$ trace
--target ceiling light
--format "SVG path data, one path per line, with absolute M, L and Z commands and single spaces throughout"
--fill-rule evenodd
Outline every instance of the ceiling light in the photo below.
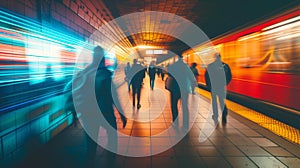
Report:
M 133 48 L 137 48 L 140 49 L 144 49 L 157 48 L 154 46 L 140 45 L 137 46 Z

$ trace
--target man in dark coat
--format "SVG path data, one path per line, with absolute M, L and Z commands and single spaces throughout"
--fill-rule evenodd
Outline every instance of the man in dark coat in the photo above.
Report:
M 132 67 L 129 72 L 129 77 L 130 83 L 132 87 L 133 107 L 134 106 L 135 108 L 135 98 L 137 94 L 137 109 L 139 109 L 141 108 L 140 99 L 141 93 L 141 89 L 143 81 L 143 79 L 145 76 L 145 68 L 141 65 L 137 63 L 137 59 L 134 59 Z
M 87 167 L 93 167 L 94 161 L 96 154 L 97 143 L 99 128 L 102 127 L 106 129 L 107 135 L 108 140 L 107 147 L 110 151 L 117 151 L 118 145 L 118 139 L 116 117 L 114 111 L 114 105 L 119 113 L 121 119 L 123 123 L 123 127 L 125 127 L 127 122 L 120 104 L 116 90 L 116 87 L 112 81 L 113 73 L 112 69 L 114 69 L 116 65 L 116 60 L 109 60 L 112 58 L 106 58 L 106 51 L 102 47 L 98 46 L 94 48 L 93 61 L 89 66 L 75 76 L 73 82 L 73 97 L 75 109 L 77 113 L 80 113 L 80 120 L 83 128 L 84 128 L 87 135 L 87 142 L 88 148 L 87 153 Z M 108 152 L 109 159 L 114 159 L 116 155 L 112 152 Z
M 228 115 L 227 108 L 225 103 L 226 95 L 226 87 L 232 79 L 230 67 L 225 63 L 221 61 L 220 54 L 216 52 L 215 57 L 215 61 L 208 65 L 207 69 L 205 73 L 205 79 L 207 88 L 211 91 L 212 102 L 213 114 L 212 118 L 214 119 L 215 123 L 218 123 L 218 110 L 217 97 L 219 98 L 220 106 L 222 110 L 222 123 L 225 124 L 227 123 L 227 113 Z
M 178 118 L 177 120 L 178 114 L 178 102 L 181 98 L 183 117 L 183 125 L 185 130 L 189 129 L 189 121 L 188 100 L 188 96 L 191 87 L 190 84 L 195 82 L 195 79 L 189 67 L 186 63 L 183 62 L 182 57 L 183 56 L 179 56 L 179 59 L 173 64 L 169 66 L 168 67 L 168 75 L 174 79 L 172 83 L 172 87 L 174 87 L 170 89 L 171 95 L 171 106 L 173 121 L 175 125 L 178 125 Z
M 157 72 L 155 71 L 157 71 L 156 67 L 155 67 L 153 62 L 152 62 L 149 67 L 148 70 L 148 72 L 150 80 L 150 86 L 153 91 L 154 88 L 155 76 Z

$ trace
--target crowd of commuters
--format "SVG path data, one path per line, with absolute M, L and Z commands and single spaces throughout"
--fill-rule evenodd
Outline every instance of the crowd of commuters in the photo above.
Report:
M 83 83 L 76 86 L 81 87 L 74 90 L 82 90 L 81 95 L 75 94 L 73 100 L 78 101 L 82 104 L 86 104 L 81 107 L 77 107 L 76 110 L 78 110 L 82 113 L 81 117 L 83 128 L 94 127 L 87 130 L 88 138 L 88 164 L 93 164 L 96 152 L 97 142 L 89 136 L 98 137 L 99 127 L 104 127 L 107 131 L 108 143 L 107 145 L 113 150 L 117 150 L 117 128 L 116 117 L 114 111 L 118 110 L 124 128 L 126 126 L 127 120 L 121 107 L 116 89 L 112 79 L 114 73 L 109 66 L 117 66 L 115 65 L 108 65 L 113 61 L 107 61 L 105 55 L 105 51 L 102 47 L 98 46 L 94 48 L 93 61 L 88 67 L 77 75 L 77 78 L 83 78 L 78 81 Z M 189 123 L 189 116 L 188 101 L 189 93 L 195 94 L 194 88 L 197 87 L 197 79 L 199 75 L 197 68 L 197 63 L 192 63 L 190 67 L 185 63 L 183 61 L 182 56 L 178 56 L 177 61 L 170 65 L 155 66 L 155 62 L 151 62 L 148 68 L 144 67 L 135 58 L 131 67 L 129 62 L 124 69 L 126 77 L 125 77 L 128 87 L 128 91 L 132 93 L 132 105 L 138 109 L 142 108 L 140 102 L 143 81 L 145 74 L 148 74 L 150 81 L 150 87 L 153 91 L 155 84 L 155 79 L 156 75 L 166 82 L 165 83 L 166 88 L 170 93 L 170 101 L 173 124 L 173 126 L 178 127 L 178 113 L 179 115 L 178 104 L 179 100 L 181 100 L 181 104 L 183 120 L 183 127 L 186 131 L 190 128 Z M 226 92 L 226 87 L 231 79 L 231 72 L 229 66 L 225 63 L 221 61 L 220 54 L 216 52 L 215 57 L 215 61 L 208 65 L 205 74 L 204 73 L 207 88 L 211 91 L 213 113 L 212 117 L 216 124 L 218 121 L 218 110 L 217 97 L 218 97 L 222 110 L 222 123 L 226 125 L 227 119 L 227 108 L 225 104 Z M 90 107 L 88 98 L 85 94 L 89 93 L 89 88 L 94 88 L 97 104 L 103 118 L 108 122 L 99 122 L 95 121 L 98 111 Z M 114 158 L 115 155 L 112 153 L 110 158 Z M 168 76 L 165 80 L 165 74 Z M 85 113 L 84 111 L 89 111 L 89 113 Z M 110 126 L 114 129 L 109 129 Z

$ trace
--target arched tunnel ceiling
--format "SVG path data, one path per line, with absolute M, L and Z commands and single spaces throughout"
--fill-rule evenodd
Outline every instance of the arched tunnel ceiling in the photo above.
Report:
M 137 12 L 152 11 L 156 11 L 172 13 L 189 20 L 195 24 L 206 33 L 206 34 L 210 39 L 227 32 L 264 19 L 277 14 L 282 11 L 299 4 L 299 1 L 291 0 L 253 0 L 249 1 L 235 0 L 147 0 L 143 1 L 139 0 L 90 0 L 95 4 L 99 6 L 104 6 L 110 11 L 106 11 L 114 18 Z M 169 29 L 170 32 L 175 27 L 171 27 L 163 20 L 159 21 L 155 18 L 146 19 L 144 18 L 133 18 L 133 21 L 123 25 L 118 28 L 131 35 L 125 40 L 130 42 L 132 46 L 145 45 L 151 45 L 160 47 L 171 51 L 178 54 L 187 49 L 189 47 L 179 40 L 173 37 L 158 33 L 156 33 L 156 27 L 160 27 L 163 29 Z M 140 26 L 144 29 L 148 29 L 143 33 L 133 33 Z M 140 53 L 139 55 L 143 57 L 144 55 Z M 179 27 L 184 27 L 184 25 L 180 25 Z

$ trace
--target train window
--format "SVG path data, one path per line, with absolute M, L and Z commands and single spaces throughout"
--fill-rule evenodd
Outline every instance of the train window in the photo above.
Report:
M 293 71 L 295 71 L 299 73 L 300 73 L 300 36 L 296 37 L 295 36 L 293 43 L 293 47 L 292 60 L 293 58 L 292 63 L 292 67 Z
M 263 40 L 263 44 L 262 44 L 264 51 L 271 50 L 272 52 L 272 58 L 269 63 L 267 70 L 274 71 L 279 71 L 286 72 L 297 71 L 299 62 L 299 56 L 295 53 L 299 53 L 299 44 L 298 40 L 300 35 L 300 24 L 299 20 L 298 22 L 292 22 L 288 24 L 277 27 L 263 32 L 264 36 Z
M 277 40 L 274 46 L 274 53 L 272 61 L 269 67 L 270 70 L 285 70 L 289 69 L 290 62 L 291 60 L 292 48 L 292 44 L 290 39 L 285 39 L 287 40 Z

